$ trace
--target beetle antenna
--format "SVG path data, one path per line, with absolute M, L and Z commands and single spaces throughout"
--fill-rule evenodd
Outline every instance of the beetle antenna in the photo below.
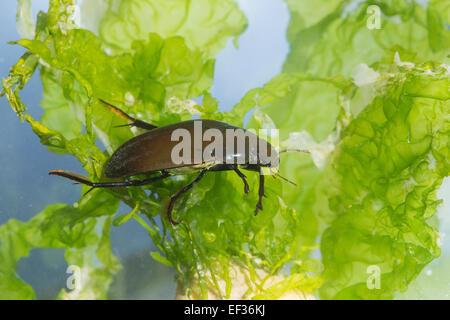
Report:
M 121 118 L 125 120 L 131 122 L 127 124 L 115 126 L 116 127 L 123 127 L 127 126 L 132 127 L 137 127 L 142 129 L 151 130 L 156 128 L 158 127 L 151 124 L 138 119 L 136 119 L 130 116 L 129 115 L 118 108 L 107 102 L 101 99 L 98 100 L 103 103 L 107 108 Z
M 114 113 L 121 118 L 128 121 L 134 122 L 136 120 L 118 108 L 111 104 L 101 99 L 98 100 L 101 102 Z
M 310 151 L 301 149 L 285 149 L 278 152 L 280 155 L 280 153 L 293 152 L 299 152 L 308 153 L 309 155 Z
M 278 177 L 287 182 L 291 184 L 296 187 L 297 187 L 297 184 L 282 176 L 277 172 L 273 175 L 274 179 L 276 177 Z
M 302 149 L 285 149 L 278 152 L 279 154 L 283 153 L 292 152 L 301 152 L 310 154 L 310 151 Z M 274 179 L 276 177 L 278 177 L 287 182 L 297 187 L 297 184 L 282 176 L 277 172 L 273 175 Z
M 130 124 L 117 125 L 113 126 L 116 128 L 125 127 L 130 127 L 134 126 L 134 123 L 128 123 Z

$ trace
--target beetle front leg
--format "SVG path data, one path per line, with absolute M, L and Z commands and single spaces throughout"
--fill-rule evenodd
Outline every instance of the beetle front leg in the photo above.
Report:
M 264 190 L 264 175 L 263 175 L 261 170 L 260 169 L 259 176 L 259 197 L 254 214 L 256 216 L 259 210 L 263 211 L 262 202 L 262 198 L 265 197 Z
M 167 214 L 168 220 L 173 224 L 171 225 L 176 225 L 180 223 L 173 219 L 172 214 L 173 209 L 176 201 L 179 197 L 190 189 L 203 178 L 207 170 L 202 170 L 196 179 L 195 179 L 190 183 L 184 187 L 174 195 L 170 197 L 170 202 L 168 207 Z
M 249 186 L 246 180 L 246 177 L 234 164 L 233 169 L 243 181 L 244 185 L 244 190 L 245 194 L 248 194 L 249 190 Z

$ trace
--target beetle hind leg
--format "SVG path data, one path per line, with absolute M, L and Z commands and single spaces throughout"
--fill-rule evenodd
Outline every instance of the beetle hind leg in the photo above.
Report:
M 94 189 L 99 188 L 113 188 L 117 187 L 140 186 L 147 185 L 157 181 L 161 180 L 170 176 L 168 172 L 162 170 L 161 175 L 141 180 L 120 181 L 110 182 L 92 182 L 86 177 L 82 175 L 62 170 L 51 170 L 48 175 L 57 175 L 73 181 L 78 184 L 83 184 L 91 187 L 84 195 L 90 192 Z

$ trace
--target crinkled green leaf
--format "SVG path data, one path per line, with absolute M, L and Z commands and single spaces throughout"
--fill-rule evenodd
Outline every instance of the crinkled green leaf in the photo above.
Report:
M 47 29 L 51 33 L 60 33 L 64 34 L 69 30 L 73 29 L 77 27 L 75 19 L 75 7 L 77 4 L 77 0 L 49 0 L 49 7 L 45 20 L 44 18 L 40 27 L 43 29 Z
M 27 222 L 22 222 L 12 218 L 5 224 L 0 227 L 0 296 L 4 299 L 25 299 L 36 298 L 33 289 L 19 278 L 16 272 L 19 260 L 29 254 L 30 250 L 37 248 L 66 248 L 66 255 L 70 255 L 72 251 L 83 253 L 87 250 L 93 250 L 100 246 L 97 256 L 101 263 L 109 269 L 108 273 L 97 271 L 102 267 L 97 265 L 92 261 L 81 262 L 68 260 L 68 264 L 75 264 L 86 269 L 103 274 L 103 281 L 109 281 L 101 284 L 99 288 L 107 288 L 112 277 L 118 270 L 117 263 L 108 248 L 105 236 L 101 237 L 97 234 L 96 227 L 103 227 L 104 233 L 109 231 L 110 220 L 104 221 L 96 217 L 115 214 L 119 202 L 103 190 L 94 194 L 90 194 L 86 198 L 72 206 L 64 204 L 57 204 L 51 205 Z M 101 292 L 93 290 L 91 298 L 101 298 Z
M 136 88 L 140 90 L 134 97 L 146 104 L 156 104 L 160 108 L 155 113 L 160 112 L 167 99 L 172 97 L 185 98 L 198 96 L 204 91 L 209 90 L 212 83 L 214 63 L 211 59 L 207 60 L 203 59 L 200 50 L 192 50 L 187 47 L 182 37 L 172 37 L 164 40 L 158 34 L 150 33 L 147 40 L 134 41 L 131 46 L 135 53 L 132 57 L 125 53 L 121 60 L 121 67 L 126 80 L 131 88 Z
M 18 4 L 16 12 L 16 27 L 19 34 L 22 38 L 34 39 L 35 33 L 35 26 L 34 19 L 32 14 L 31 5 L 31 0 L 18 0 Z
M 30 40 L 24 39 L 17 41 L 17 43 L 35 53 L 46 63 L 52 67 L 62 71 L 69 72 L 84 88 L 88 96 L 96 95 L 105 99 L 123 99 L 124 89 L 126 85 L 125 81 L 118 76 L 117 71 L 118 67 L 116 58 L 107 55 L 101 48 L 101 41 L 92 33 L 86 30 L 80 29 L 71 29 L 64 34 L 56 35 L 51 38 L 55 41 L 49 46 L 39 40 Z
M 0 97 L 1 96 L 5 95 L 14 111 L 16 112 L 21 120 L 23 120 L 23 114 L 26 109 L 26 107 L 22 102 L 20 98 L 19 93 L 25 85 L 30 79 L 34 72 L 37 66 L 38 61 L 38 57 L 30 52 L 26 52 L 11 69 L 8 77 L 2 79 L 2 89 L 0 93 Z
M 206 92 L 204 95 L 202 103 L 202 106 L 204 110 L 204 113 L 208 114 L 212 114 L 218 111 L 218 103 L 217 99 L 213 97 L 210 93 Z
M 292 133 L 308 134 L 318 146 L 326 144 L 333 150 L 333 145 L 339 140 L 340 130 L 351 123 L 352 117 L 349 112 L 354 112 L 355 116 L 382 93 L 380 89 L 385 80 L 381 78 L 376 84 L 370 84 L 355 88 L 346 79 L 355 74 L 361 64 L 379 66 L 378 72 L 392 72 L 384 66 L 394 63 L 396 52 L 403 60 L 418 63 L 434 60 L 438 64 L 448 62 L 449 42 L 444 40 L 449 36 L 448 23 L 449 7 L 442 1 L 429 1 L 427 8 L 410 1 L 366 1 L 350 5 L 349 1 L 315 2 L 287 1 L 291 15 L 287 36 L 292 48 L 282 69 L 286 73 L 306 73 L 312 78 L 334 78 L 337 85 L 321 81 L 302 81 L 291 85 L 289 91 L 273 100 L 264 110 L 280 130 L 280 137 L 282 142 Z M 300 213 L 302 244 L 313 244 L 335 217 L 336 211 L 329 208 L 327 197 L 330 182 L 325 173 L 317 167 L 310 157 L 297 154 L 281 155 L 281 173 L 287 175 L 300 186 L 296 189 L 284 188 L 283 199 Z M 439 103 L 448 101 L 448 77 L 432 80 L 421 75 L 410 74 L 404 84 L 409 96 L 417 96 L 435 99 Z M 368 6 L 376 4 L 381 9 L 381 30 L 366 28 L 368 15 L 366 10 Z M 410 127 L 419 132 L 428 130 L 431 125 L 429 121 L 417 121 Z M 253 96 L 247 95 L 247 100 L 240 101 L 250 107 L 243 109 L 242 115 L 255 105 Z M 449 162 L 438 152 L 437 167 Z M 387 296 L 399 289 L 394 285 L 386 289 Z M 448 139 L 445 134 L 434 140 L 445 144 Z M 338 268 L 340 260 L 335 259 L 329 269 Z M 405 277 L 406 272 L 400 277 L 408 284 L 414 276 Z M 361 155 L 374 151 L 368 148 L 360 151 Z M 433 65 L 424 65 L 425 70 L 433 70 Z M 429 216 L 434 210 L 431 204 L 427 210 Z M 392 155 L 386 155 L 384 161 L 389 163 Z M 414 266 L 414 275 L 423 267 Z M 391 199 L 399 191 L 393 187 Z M 327 250 L 332 250 L 335 242 L 331 241 Z M 332 298 L 334 294 L 324 294 L 323 297 Z M 367 290 L 358 297 L 366 297 Z M 346 76 L 340 81 L 338 75 Z M 406 157 L 405 164 L 412 159 Z M 363 162 L 367 170 L 372 169 Z M 422 113 L 431 112 L 428 108 Z M 393 122 L 392 126 L 401 125 Z M 436 187 L 440 184 L 437 178 Z M 435 249 L 427 248 L 435 253 Z M 420 93 L 414 92 L 420 88 Z
M 156 116 L 164 107 L 168 98 L 173 97 L 185 98 L 197 96 L 210 88 L 212 82 L 214 60 L 204 60 L 200 51 L 192 51 L 184 43 L 183 38 L 175 37 L 164 40 L 156 34 L 150 34 L 148 41 L 135 41 L 133 45 L 134 55 L 128 53 L 117 56 L 107 55 L 102 48 L 100 39 L 89 31 L 81 29 L 71 29 L 62 34 L 55 34 L 51 42 L 23 39 L 16 42 L 37 55 L 43 61 L 42 76 L 44 87 L 44 98 L 42 105 L 46 111 L 42 121 L 51 128 L 60 131 L 66 138 L 71 138 L 81 130 L 80 121 L 84 122 L 88 132 L 94 132 L 102 141 L 110 153 L 130 137 L 129 131 L 114 129 L 114 124 L 121 123 L 119 118 L 97 101 L 91 101 L 95 97 L 116 104 L 123 108 L 123 103 L 131 105 L 139 101 L 135 108 L 136 114 L 146 108 L 146 113 L 154 115 L 147 118 L 159 118 Z M 63 121 L 52 115 L 56 108 L 60 114 L 69 114 Z M 121 133 L 119 139 L 112 130 Z M 179 120 L 170 118 L 171 122 Z M 60 79 L 58 84 L 54 79 Z M 87 103 L 89 107 L 83 108 Z M 160 121 L 170 121 L 166 119 Z
M 436 192 L 445 176 L 449 175 L 450 167 L 448 146 L 450 125 L 449 76 L 445 69 L 434 70 L 434 74 L 425 73 L 418 68 L 398 72 L 379 96 L 358 115 L 343 132 L 329 165 L 325 170 L 322 186 L 323 200 L 328 199 L 330 213 L 318 212 L 323 215 L 331 214 L 336 217 L 323 236 L 321 245 L 325 270 L 325 284 L 321 289 L 323 298 L 356 299 L 366 298 L 379 299 L 392 298 L 396 291 L 404 291 L 410 281 L 418 275 L 422 268 L 440 254 L 437 231 L 428 223 L 440 202 L 436 197 Z M 373 265 L 379 267 L 381 274 L 381 288 L 372 290 L 365 284 L 368 277 L 367 268 Z M 438 98 L 430 97 L 429 90 L 432 86 L 433 92 Z M 447 85 L 439 85 L 443 80 Z
M 112 253 L 110 245 L 110 231 L 112 216 L 104 221 L 102 233 L 96 245 L 86 248 L 70 250 L 66 250 L 66 259 L 69 265 L 73 265 L 81 267 L 81 272 L 80 287 L 69 291 L 63 288 L 58 297 L 61 299 L 81 300 L 92 299 L 106 299 L 109 287 L 114 279 L 113 277 L 121 268 L 120 262 Z
M 41 104 L 45 110 L 45 112 L 41 118 L 41 123 L 62 134 L 67 139 L 72 139 L 76 137 L 78 133 L 80 133 L 82 129 L 82 115 L 78 116 L 73 102 L 65 98 L 63 90 L 57 80 L 50 72 L 45 72 L 43 68 L 41 71 L 41 79 L 44 89 Z
M 44 125 L 39 122 L 34 120 L 32 117 L 27 114 L 25 118 L 30 124 L 32 129 L 36 135 L 40 138 L 42 144 L 47 146 L 55 150 L 61 151 L 65 150 L 66 146 L 66 140 L 59 132 L 52 130 L 48 128 Z
M 225 45 L 227 40 L 232 37 L 237 37 L 246 29 L 246 18 L 233 0 L 224 0 L 219 2 L 211 0 L 189 0 L 182 3 L 176 0 L 159 0 L 155 1 L 145 0 L 133 0 L 131 1 L 109 1 L 108 7 L 99 27 L 99 33 L 102 39 L 110 46 L 124 50 L 130 50 L 133 40 L 146 40 L 149 32 L 154 32 L 165 38 L 179 36 L 184 38 L 188 47 L 195 50 L 201 50 L 206 58 L 214 57 Z M 92 6 L 86 2 L 85 6 Z

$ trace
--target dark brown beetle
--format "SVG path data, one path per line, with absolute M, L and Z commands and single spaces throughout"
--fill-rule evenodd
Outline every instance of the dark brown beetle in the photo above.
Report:
M 117 149 L 106 163 L 103 174 L 106 178 L 115 179 L 130 177 L 134 175 L 159 173 L 159 175 L 141 180 L 120 181 L 112 182 L 93 182 L 81 175 L 61 170 L 52 170 L 48 174 L 61 176 L 91 187 L 90 191 L 96 188 L 111 187 L 141 186 L 150 184 L 156 181 L 175 175 L 199 172 L 198 176 L 191 182 L 171 197 L 167 211 L 167 217 L 174 226 L 179 223 L 172 218 L 172 213 L 176 200 L 202 179 L 208 171 L 222 171 L 233 170 L 243 180 L 245 193 L 249 193 L 249 187 L 245 176 L 239 169 L 259 172 L 259 197 L 254 214 L 263 209 L 262 204 L 262 198 L 264 194 L 264 176 L 262 171 L 263 167 L 273 168 L 278 166 L 278 153 L 267 141 L 244 129 L 222 122 L 214 120 L 190 120 L 161 127 L 157 127 L 146 122 L 133 118 L 114 106 L 101 100 L 107 107 L 119 116 L 130 122 L 129 126 L 134 126 L 149 131 L 133 138 L 126 142 Z M 179 142 L 172 139 L 173 132 L 177 129 L 184 129 L 194 137 L 194 128 L 199 122 L 202 126 L 202 130 L 215 129 L 224 136 L 222 155 L 211 153 L 199 162 L 195 157 L 195 153 L 199 148 L 203 152 L 210 142 L 202 139 L 201 146 L 191 143 L 191 150 L 190 163 L 175 163 L 171 152 Z M 246 134 L 245 149 L 238 152 L 236 147 L 232 151 L 227 151 L 227 139 L 234 139 L 233 144 L 237 147 L 237 136 L 226 136 L 227 129 L 241 130 Z M 257 142 L 256 146 L 249 141 Z

